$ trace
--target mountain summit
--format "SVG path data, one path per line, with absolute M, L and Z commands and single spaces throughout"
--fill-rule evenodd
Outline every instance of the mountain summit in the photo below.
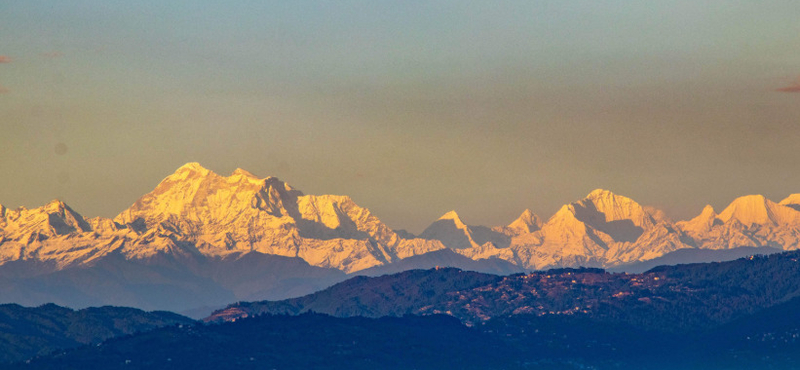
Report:
M 728 222 L 734 219 L 746 226 L 759 225 L 774 225 L 792 224 L 800 222 L 800 214 L 797 210 L 782 204 L 778 204 L 771 201 L 760 195 L 748 195 L 736 199 L 717 216 L 722 222 Z
M 205 255 L 223 255 L 239 251 L 253 251 L 284 256 L 299 257 L 316 266 L 336 268 L 348 272 L 364 269 L 413 255 L 444 248 L 438 241 L 400 238 L 368 210 L 360 207 L 347 196 L 324 195 L 320 196 L 306 195 L 274 177 L 259 178 L 246 171 L 237 168 L 230 177 L 221 176 L 195 163 L 188 163 L 166 178 L 151 192 L 141 198 L 115 218 L 116 223 L 142 226 L 147 230 L 160 229 L 178 240 L 194 244 Z
M 525 209 L 521 215 L 515 220 L 507 226 L 507 229 L 512 230 L 517 234 L 530 233 L 534 232 L 540 229 L 543 223 L 542 220 L 529 209 Z
M 795 193 L 797 194 L 793 194 L 779 202 L 780 205 L 782 205 L 790 207 L 796 210 L 800 211 L 800 193 Z
M 453 249 L 466 249 L 479 245 L 473 240 L 471 228 L 466 225 L 455 211 L 449 211 L 442 216 L 435 222 L 425 229 L 420 235 L 421 238 L 429 240 L 439 240 L 447 247 Z

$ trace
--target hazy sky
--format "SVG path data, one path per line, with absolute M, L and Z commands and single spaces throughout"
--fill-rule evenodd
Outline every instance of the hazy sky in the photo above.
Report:
M 115 216 L 183 164 L 194 160 L 225 176 L 239 166 L 261 177 L 276 176 L 308 194 L 347 194 L 393 227 L 418 232 L 444 213 L 454 208 L 468 224 L 507 225 L 527 207 L 546 219 L 564 204 L 580 199 L 596 188 L 604 188 L 664 210 L 675 219 L 694 217 L 708 203 L 719 211 L 737 196 L 758 193 L 777 201 L 800 189 L 800 1 L 306 1 L 78 1 L 0 0 L 0 205 L 33 208 L 59 197 L 85 216 Z

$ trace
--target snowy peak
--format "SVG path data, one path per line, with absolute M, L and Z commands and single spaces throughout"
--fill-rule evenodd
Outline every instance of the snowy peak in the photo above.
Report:
M 635 242 L 644 231 L 653 227 L 658 222 L 650 213 L 632 199 L 614 194 L 608 190 L 598 189 L 591 192 L 586 198 L 562 207 L 548 222 L 549 226 L 545 225 L 547 229 L 560 228 L 568 228 L 574 230 L 579 230 L 583 234 L 583 228 L 588 227 L 592 230 L 596 230 L 611 237 L 615 242 Z
M 455 250 L 460 254 L 477 259 L 503 256 L 508 260 L 512 259 L 512 253 L 504 248 L 509 248 L 511 237 L 525 233 L 530 235 L 530 231 L 524 231 L 502 226 L 491 228 L 484 226 L 471 226 L 462 221 L 455 211 L 450 211 L 441 217 L 422 232 L 419 237 L 423 239 L 440 241 L 444 246 Z M 536 219 L 535 215 L 529 214 L 519 225 L 520 229 L 528 230 L 527 222 L 534 222 L 530 219 Z
M 43 211 L 48 215 L 48 222 L 54 231 L 60 235 L 68 234 L 74 232 L 84 232 L 92 230 L 90 226 L 83 217 L 62 201 L 54 200 L 43 207 Z
M 691 245 L 697 248 L 708 249 L 728 249 L 740 247 L 774 247 L 790 250 L 800 248 L 800 212 L 788 206 L 775 203 L 761 195 L 748 195 L 736 199 L 716 216 L 710 206 L 706 207 L 700 215 L 691 220 L 677 223 L 676 226 L 687 234 L 691 239 Z
M 697 217 L 711 218 L 715 217 L 716 214 L 713 207 L 710 205 L 706 205 L 701 212 L 701 214 Z
M 438 219 L 438 220 L 455 219 L 459 219 L 459 216 L 455 210 L 452 210 L 447 212 Z
M 625 220 L 629 220 L 633 222 L 635 226 L 645 228 L 652 226 L 655 222 L 655 218 L 638 203 L 629 198 L 615 194 L 610 191 L 601 189 L 596 189 L 589 194 L 586 198 L 580 201 L 576 202 L 576 209 L 581 208 L 590 212 L 576 216 L 593 218 L 600 215 L 592 215 L 591 213 L 595 211 L 601 213 L 604 222 L 609 222 Z
M 378 222 L 376 218 L 372 217 L 368 210 L 358 207 L 349 196 L 325 195 L 307 195 L 297 198 L 297 215 L 290 211 L 290 216 L 294 217 L 300 228 L 301 235 L 320 239 L 342 238 L 355 239 L 366 239 L 371 236 L 367 232 L 367 220 Z M 388 233 L 393 233 L 386 227 Z
M 23 207 L 13 210 L 8 210 L 3 207 L 2 218 L 2 233 L 12 238 L 28 236 L 35 234 L 42 237 L 53 237 L 78 232 L 86 232 L 92 229 L 85 219 L 62 201 L 54 200 L 43 206 L 29 210 Z
M 508 225 L 508 229 L 512 230 L 519 234 L 524 233 L 531 233 L 541 229 L 542 225 L 542 220 L 529 209 L 525 209 L 521 215 L 514 221 Z
M 499 258 L 532 269 L 574 266 L 611 266 L 654 258 L 678 249 L 689 248 L 728 249 L 743 246 L 773 246 L 789 250 L 800 248 L 800 194 L 793 194 L 777 204 L 757 195 L 738 198 L 718 215 L 710 205 L 692 220 L 673 223 L 659 210 L 641 205 L 631 199 L 603 189 L 596 189 L 580 200 L 565 205 L 545 223 L 528 209 L 507 226 L 490 227 L 467 225 L 455 211 L 446 212 L 417 237 L 393 231 L 367 209 L 359 206 L 349 196 L 304 194 L 275 177 L 260 178 L 238 167 L 226 178 L 192 161 L 180 167 L 113 220 L 101 218 L 85 219 L 61 201 L 53 201 L 39 208 L 10 210 L 0 205 L 0 262 L 22 259 L 39 259 L 65 266 L 88 263 L 111 253 L 118 253 L 128 259 L 146 259 L 158 255 L 223 257 L 249 251 L 301 258 L 313 266 L 330 267 L 351 272 L 449 247 L 460 254 L 474 259 Z
M 305 195 L 275 177 L 259 178 L 239 168 L 227 177 L 221 176 L 195 163 L 188 163 L 166 178 L 151 192 L 142 197 L 114 220 L 119 223 L 128 225 L 144 236 L 173 239 L 196 246 L 201 254 L 222 256 L 239 251 L 250 251 L 302 258 L 312 265 L 337 268 L 349 272 L 389 262 L 405 256 L 443 248 L 441 244 L 417 239 L 402 239 L 366 209 L 358 206 L 349 196 L 325 195 Z
M 685 231 L 696 233 L 706 232 L 710 231 L 717 222 L 718 222 L 716 213 L 711 205 L 706 205 L 699 215 L 690 220 L 679 222 L 678 226 Z
M 800 222 L 800 212 L 793 208 L 775 203 L 766 198 L 762 195 L 748 195 L 736 199 L 719 214 L 718 218 L 725 223 L 735 220 L 746 226 L 759 225 L 777 225 L 796 224 Z
M 441 241 L 447 247 L 454 249 L 463 249 L 470 248 L 477 245 L 472 238 L 472 232 L 469 227 L 463 222 L 455 211 L 449 211 L 442 216 L 422 232 L 419 237 L 424 239 Z
M 794 193 L 796 194 L 792 194 L 788 197 L 779 202 L 780 205 L 786 206 L 794 209 L 800 211 L 800 193 Z
M 734 218 L 745 225 L 758 224 L 772 224 L 776 220 L 770 219 L 769 209 L 771 205 L 767 202 L 773 203 L 761 195 L 747 195 L 736 199 L 720 213 L 719 217 L 723 222 L 727 222 Z
M 176 180 L 182 179 L 183 180 L 190 178 L 207 176 L 211 171 L 205 168 L 196 162 L 190 162 L 180 167 L 171 175 L 167 177 Z
M 243 177 L 257 180 L 258 178 L 250 172 L 240 168 L 237 168 L 232 172 L 231 177 Z
M 587 225 L 576 217 L 576 212 L 574 203 L 562 206 L 542 227 L 541 232 L 546 239 L 555 243 L 565 243 L 567 240 L 575 237 L 580 238 L 586 237 Z
M 180 172 L 188 170 L 188 171 L 203 172 L 208 172 L 209 170 L 205 168 L 197 162 L 189 162 L 176 169 L 175 173 Z
M 584 198 L 589 199 L 597 199 L 612 198 L 616 196 L 613 192 L 610 191 L 605 189 L 598 188 L 593 190 Z
M 125 224 L 131 223 L 140 218 L 150 227 L 174 217 L 189 221 L 204 223 L 220 223 L 253 211 L 247 211 L 257 208 L 278 216 L 284 213 L 283 203 L 287 197 L 297 197 L 301 194 L 276 178 L 271 177 L 259 179 L 247 171 L 238 169 L 229 177 L 221 176 L 193 162 L 182 166 L 171 175 L 162 180 L 155 189 L 138 200 L 127 210 L 118 215 L 115 221 Z
M 451 221 L 455 224 L 458 229 L 466 229 L 468 228 L 466 224 L 462 221 L 460 217 L 455 210 L 452 210 L 446 213 L 437 220 L 442 221 Z
M 629 198 L 617 195 L 607 190 L 598 189 L 588 194 L 584 199 L 565 205 L 536 232 L 528 238 L 519 237 L 511 243 L 527 268 L 544 268 L 558 266 L 601 266 L 627 262 L 647 257 L 652 258 L 675 249 L 687 247 L 680 240 L 680 232 L 664 217 L 658 216 L 660 211 L 645 208 Z

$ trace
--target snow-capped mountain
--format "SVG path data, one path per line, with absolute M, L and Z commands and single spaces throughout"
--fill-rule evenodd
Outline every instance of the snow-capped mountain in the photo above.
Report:
M 586 198 L 564 206 L 545 223 L 511 235 L 510 249 L 513 255 L 513 261 L 529 269 L 538 269 L 562 266 L 606 266 L 654 258 L 676 249 L 684 247 L 679 238 L 680 234 L 661 212 L 643 207 L 629 198 L 617 195 L 607 190 L 598 189 L 588 194 Z M 518 219 L 512 225 L 520 223 Z
M 421 239 L 402 239 L 367 209 L 360 207 L 348 196 L 322 195 L 306 195 L 274 177 L 259 178 L 241 169 L 236 169 L 230 177 L 221 176 L 194 163 L 188 163 L 166 178 L 151 192 L 145 195 L 115 218 L 115 222 L 139 230 L 143 238 L 151 240 L 167 237 L 170 241 L 194 246 L 199 253 L 208 256 L 224 256 L 233 252 L 252 251 L 283 256 L 300 257 L 314 266 L 334 268 L 347 272 L 355 271 L 392 262 L 399 259 L 444 248 L 440 242 Z M 139 253 L 153 253 L 142 248 Z M 137 252 L 131 251 L 129 255 L 138 257 Z
M 676 224 L 693 240 L 695 247 L 706 249 L 729 249 L 737 247 L 769 247 L 787 250 L 799 249 L 800 245 L 800 210 L 793 207 L 795 200 L 799 198 L 794 194 L 779 203 L 775 203 L 760 195 L 748 195 L 736 199 L 718 215 L 711 206 L 706 206 L 702 213 L 694 219 Z
M 543 224 L 543 221 L 529 209 L 525 209 L 521 215 L 517 219 L 507 226 L 503 227 L 496 227 L 492 228 L 494 231 L 501 232 L 507 235 L 517 235 L 531 233 L 540 230 Z
M 796 193 L 791 195 L 780 202 L 778 203 L 781 205 L 787 206 L 796 210 L 800 211 L 800 193 Z
M 155 188 L 113 219 L 101 218 L 86 219 L 62 202 L 55 201 L 39 208 L 10 210 L 0 206 L 0 265 L 12 261 L 36 261 L 48 263 L 56 270 L 77 266 L 88 266 L 110 255 L 121 256 L 127 260 L 148 261 L 168 256 L 176 260 L 223 259 L 249 252 L 299 258 L 316 267 L 336 269 L 348 273 L 393 263 L 403 259 L 447 248 L 474 260 L 497 258 L 531 269 L 565 266 L 588 266 L 609 267 L 652 259 L 685 248 L 728 249 L 739 247 L 769 247 L 787 250 L 800 248 L 800 194 L 794 194 L 777 203 L 758 195 L 737 198 L 718 215 L 709 205 L 692 220 L 673 222 L 658 210 L 643 206 L 628 198 L 600 189 L 591 192 L 585 198 L 564 206 L 545 222 L 528 209 L 507 226 L 490 227 L 468 225 L 454 210 L 445 214 L 418 236 L 393 231 L 367 209 L 359 206 L 350 197 L 335 195 L 306 195 L 274 177 L 260 178 L 239 168 L 229 176 L 221 176 L 195 163 L 188 163 L 160 182 Z
M 35 260 L 51 262 L 59 269 L 74 265 L 88 263 L 122 246 L 127 234 L 110 220 L 94 219 L 89 222 L 61 201 L 52 201 L 46 205 L 35 209 L 18 208 L 12 211 L 0 205 L 0 264 L 16 260 Z M 103 232 L 94 232 L 95 227 Z
M 367 209 L 360 207 L 347 196 L 323 195 L 305 195 L 275 177 L 259 178 L 239 168 L 229 177 L 220 176 L 194 162 L 181 167 L 114 219 L 96 218 L 87 220 L 59 200 L 39 208 L 10 210 L 0 206 L 0 264 L 17 260 L 35 260 L 55 263 L 56 269 L 89 264 L 114 252 L 132 260 L 148 260 L 164 255 L 177 256 L 189 259 L 200 256 L 221 258 L 233 254 L 252 251 L 275 255 L 301 258 L 312 265 L 351 272 L 446 248 L 437 240 L 400 237 Z
M 768 247 L 789 250 L 800 248 L 800 196 L 793 195 L 776 204 L 761 196 L 746 196 L 735 200 L 719 215 L 708 205 L 699 216 L 687 221 L 673 222 L 658 210 L 640 205 L 631 199 L 598 188 L 581 200 L 565 205 L 546 222 L 542 223 L 538 217 L 528 210 L 508 226 L 490 228 L 467 225 L 454 211 L 448 212 L 422 233 L 421 237 L 441 240 L 444 245 L 463 255 L 473 258 L 500 258 L 530 269 L 583 266 L 610 267 L 650 260 L 680 249 L 698 248 L 707 249 L 731 249 L 741 247 Z

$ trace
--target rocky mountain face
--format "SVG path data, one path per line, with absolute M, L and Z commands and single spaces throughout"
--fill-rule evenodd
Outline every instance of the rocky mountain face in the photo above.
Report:
M 195 274 L 208 269 L 207 261 L 232 261 L 248 253 L 296 258 L 315 268 L 332 269 L 348 273 L 395 264 L 404 259 L 446 249 L 476 261 L 499 259 L 529 270 L 556 267 L 611 267 L 650 260 L 680 249 L 708 249 L 723 250 L 741 247 L 767 247 L 789 251 L 800 247 L 800 193 L 776 203 L 758 195 L 739 197 L 719 214 L 708 205 L 698 217 L 685 221 L 673 222 L 660 211 L 640 205 L 629 198 L 598 189 L 578 201 L 565 205 L 546 222 L 528 209 L 507 226 L 490 227 L 467 225 L 455 211 L 448 212 L 418 236 L 392 230 L 367 209 L 359 206 L 350 197 L 333 195 L 306 195 L 274 177 L 259 178 L 240 168 L 225 178 L 195 163 L 189 163 L 180 168 L 115 218 L 85 218 L 60 201 L 54 201 L 40 208 L 11 210 L 0 206 L 0 275 L 30 276 L 79 267 L 91 267 L 110 257 L 152 265 L 161 263 L 184 264 Z M 18 267 L 36 264 L 36 269 Z

